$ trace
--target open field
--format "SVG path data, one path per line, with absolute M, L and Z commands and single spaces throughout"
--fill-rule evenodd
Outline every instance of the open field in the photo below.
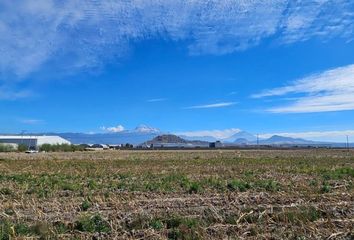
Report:
M 15 153 L 0 153 L 0 239 L 179 239 L 354 239 L 354 152 L 349 153 L 343 150 L 299 150 L 259 151 L 255 150 L 235 151 L 116 151 L 61 153 L 45 153 L 30 155 Z

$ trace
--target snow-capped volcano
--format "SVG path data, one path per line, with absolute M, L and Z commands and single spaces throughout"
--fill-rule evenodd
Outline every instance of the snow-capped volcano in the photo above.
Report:
M 140 124 L 140 125 L 136 127 L 133 131 L 133 132 L 140 133 L 158 133 L 162 132 L 157 128 L 154 128 L 146 125 L 144 124 Z

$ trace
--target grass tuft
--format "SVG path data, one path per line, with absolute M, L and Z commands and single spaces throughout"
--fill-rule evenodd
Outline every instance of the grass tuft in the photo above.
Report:
M 100 216 L 101 215 L 96 214 L 94 215 L 85 215 L 80 218 L 75 224 L 75 229 L 84 232 L 88 232 L 95 233 L 93 232 L 102 233 L 109 233 L 111 230 L 109 223 Z

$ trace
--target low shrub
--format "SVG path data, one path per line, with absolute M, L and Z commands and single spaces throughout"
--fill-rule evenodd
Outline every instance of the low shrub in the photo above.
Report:
M 86 215 L 81 217 L 75 224 L 75 229 L 84 232 L 88 232 L 95 233 L 93 232 L 103 233 L 107 233 L 111 231 L 110 224 L 99 215 L 97 214 L 94 215 Z

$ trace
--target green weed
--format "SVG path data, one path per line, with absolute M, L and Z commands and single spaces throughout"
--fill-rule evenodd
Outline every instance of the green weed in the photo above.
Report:
M 75 229 L 76 229 L 83 232 L 88 232 L 95 233 L 93 232 L 103 233 L 107 233 L 111 231 L 110 224 L 99 215 L 97 214 L 94 215 L 85 215 L 80 218 L 75 224 Z

